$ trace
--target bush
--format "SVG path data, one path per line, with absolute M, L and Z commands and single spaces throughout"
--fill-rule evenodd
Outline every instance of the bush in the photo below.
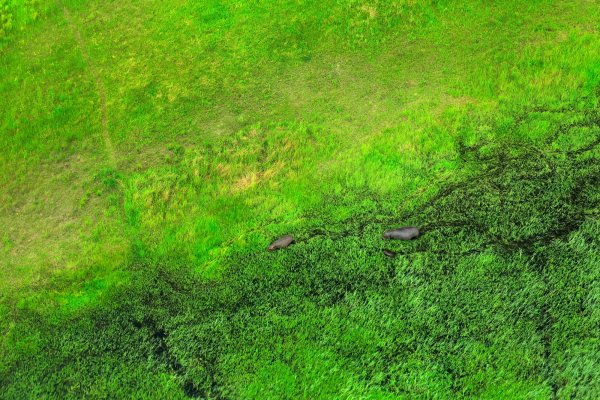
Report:
M 38 0 L 26 0 L 22 1 L 14 0 L 0 0 L 0 41 L 4 41 L 8 39 L 13 31 L 17 29 L 24 29 L 24 27 L 38 18 L 39 12 L 39 4 Z

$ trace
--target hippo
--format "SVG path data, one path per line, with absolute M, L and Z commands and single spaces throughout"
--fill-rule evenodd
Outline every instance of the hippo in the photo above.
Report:
M 269 251 L 272 251 L 288 247 L 294 240 L 293 236 L 291 235 L 286 235 L 271 243 L 271 244 L 268 248 Z
M 386 239 L 409 240 L 415 239 L 415 238 L 419 237 L 420 233 L 419 229 L 415 227 L 404 227 L 396 229 L 385 231 L 382 238 Z
M 386 249 L 384 249 L 383 252 L 384 255 L 390 258 L 394 258 L 396 256 L 396 252 Z

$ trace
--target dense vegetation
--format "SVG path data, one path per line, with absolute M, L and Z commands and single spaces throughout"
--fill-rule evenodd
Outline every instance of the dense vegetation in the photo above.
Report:
M 0 398 L 8 398 L 510 398 L 598 398 L 600 394 L 600 142 L 600 13 L 594 1 L 287 1 L 57 2 L 4 0 L 3 22 L 0 38 L 0 187 Z M 411 242 L 384 242 L 382 231 L 404 224 L 422 227 L 423 237 Z M 271 239 L 293 232 L 297 243 L 281 252 L 264 251 Z M 383 248 L 397 252 L 396 258 L 386 258 Z

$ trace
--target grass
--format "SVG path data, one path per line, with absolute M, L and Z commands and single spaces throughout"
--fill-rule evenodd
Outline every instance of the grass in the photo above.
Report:
M 598 179 L 600 52 L 598 5 L 588 1 L 413 1 L 239 2 L 70 2 L 7 2 L 15 26 L 5 32 L 0 50 L 0 227 L 0 389 L 2 398 L 545 398 L 595 398 L 600 394 L 598 316 Z M 380 238 L 382 230 L 407 223 L 423 227 L 424 237 L 409 243 L 386 243 Z M 298 243 L 283 252 L 264 252 L 271 239 L 293 232 Z M 384 247 L 399 253 L 393 260 L 381 254 Z

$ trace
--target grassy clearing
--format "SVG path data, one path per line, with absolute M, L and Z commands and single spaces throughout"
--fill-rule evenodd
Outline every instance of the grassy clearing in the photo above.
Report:
M 599 394 L 597 312 L 598 249 L 598 89 L 600 72 L 597 4 L 587 1 L 514 1 L 485 4 L 478 2 L 236 2 L 118 2 L 10 3 L 12 8 L 34 6 L 39 20 L 26 19 L 4 39 L 0 55 L 0 226 L 0 295 L 0 380 L 3 397 L 116 397 L 308 398 L 474 398 L 594 398 Z M 424 226 L 428 233 L 416 243 L 387 245 L 401 254 L 392 261 L 382 256 L 381 230 L 405 222 Z M 300 242 L 285 252 L 265 254 L 269 239 L 293 231 Z

